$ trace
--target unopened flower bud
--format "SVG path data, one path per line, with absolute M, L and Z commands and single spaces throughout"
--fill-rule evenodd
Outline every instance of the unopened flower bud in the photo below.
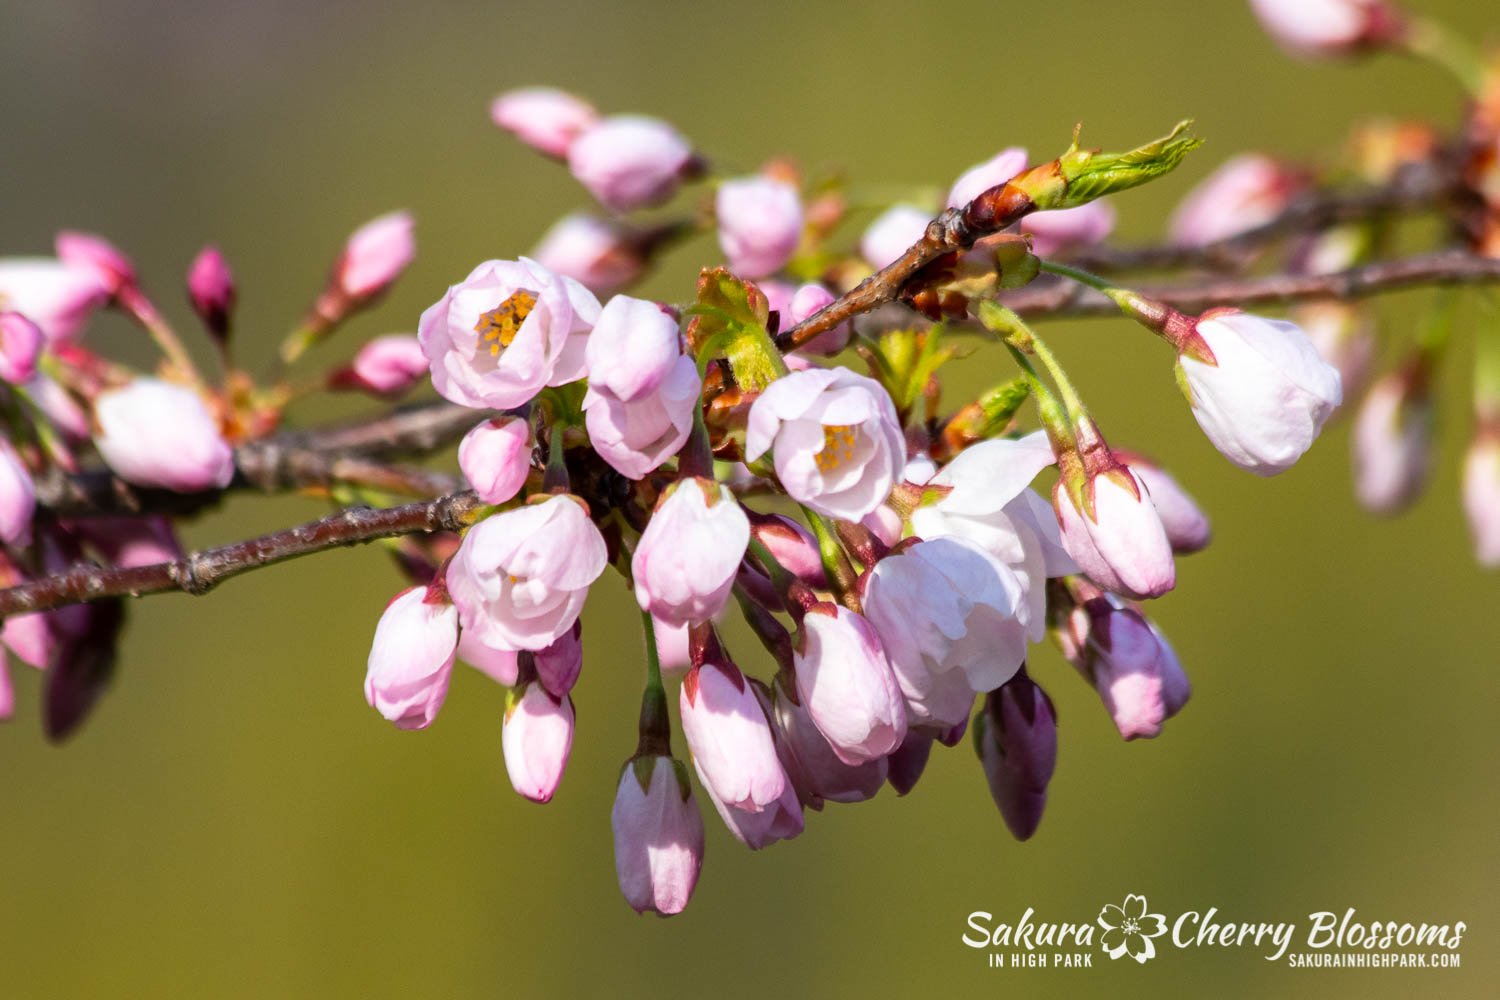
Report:
M 334 373 L 330 380 L 330 388 L 360 391 L 380 398 L 394 398 L 406 392 L 427 376 L 429 366 L 416 335 L 392 334 L 374 338 L 361 347 L 348 366 Z
M 716 802 L 751 814 L 774 808 L 791 787 L 778 756 L 769 722 L 756 695 L 740 670 L 732 664 L 707 662 L 689 672 L 681 685 L 679 701 L 683 731 L 692 752 L 693 763 Z
M 543 687 L 556 698 L 563 698 L 572 690 L 580 674 L 583 660 L 583 649 L 581 639 L 582 623 L 576 620 L 573 627 L 544 649 L 536 651 L 532 657 L 538 679 Z
M 789 693 L 778 677 L 771 700 L 771 711 L 793 761 L 787 769 L 798 785 L 803 804 L 815 809 L 821 809 L 823 802 L 853 803 L 873 798 L 884 784 L 889 772 L 884 755 L 853 765 L 842 760 L 818 727 L 805 704 Z
M 365 690 L 367 702 L 400 729 L 422 729 L 430 725 L 446 698 L 458 641 L 458 615 L 452 604 L 434 598 L 428 587 L 415 587 L 402 592 L 392 600 L 378 622 L 368 660 Z
M 889 754 L 899 746 L 907 731 L 906 701 L 875 630 L 863 616 L 831 604 L 819 604 L 808 610 L 796 635 L 794 658 L 798 698 L 841 761 L 854 766 Z
M 1381 0 L 1250 0 L 1250 7 L 1265 29 L 1280 46 L 1294 54 L 1309 57 L 1330 57 L 1350 54 L 1393 39 L 1399 35 L 1400 17 L 1394 9 Z
M 107 240 L 97 235 L 73 231 L 63 231 L 56 234 L 55 247 L 58 258 L 66 264 L 91 271 L 97 279 L 112 295 L 137 284 L 137 274 L 133 262 L 120 250 Z
M 1082 570 L 1102 588 L 1127 596 L 1141 598 L 1161 596 L 1175 586 L 1175 566 L 1168 536 L 1146 486 L 1130 467 L 1116 460 L 1110 467 L 1092 473 L 1080 472 L 1083 484 L 1075 489 L 1066 473 L 1054 487 L 1054 504 L 1061 524 L 1063 545 Z
M 516 496 L 525 482 L 531 467 L 533 449 L 529 422 L 523 418 L 506 416 L 483 421 L 468 432 L 459 444 L 458 461 L 467 482 L 486 503 L 501 504 Z
M 187 273 L 186 282 L 189 300 L 194 310 L 212 335 L 222 342 L 227 338 L 237 296 L 236 286 L 226 260 L 216 247 L 206 246 L 194 259 Z
M 61 742 L 77 730 L 109 685 L 113 676 L 120 637 L 126 618 L 123 598 L 113 598 L 80 607 L 76 626 L 65 630 L 59 629 L 59 641 L 47 674 L 43 702 L 43 726 L 48 738 L 54 743 Z
M 1140 456 L 1117 451 L 1115 455 L 1127 463 L 1147 489 L 1174 552 L 1184 554 L 1196 552 L 1206 547 L 1211 538 L 1211 529 L 1207 516 L 1192 496 L 1188 494 L 1171 474 Z
M 1427 374 L 1420 362 L 1377 380 L 1363 401 L 1354 421 L 1351 438 L 1356 498 L 1366 509 L 1378 514 L 1395 514 L 1407 508 L 1418 498 L 1431 472 L 1433 413 Z
M 684 765 L 672 757 L 652 755 L 632 759 L 623 767 L 611 816 L 616 872 L 622 894 L 636 913 L 651 911 L 665 916 L 682 912 L 691 897 L 701 869 L 704 852 L 704 827 Z
M 541 803 L 550 801 L 560 783 L 570 755 L 575 725 L 575 713 L 570 697 L 555 698 L 541 684 L 531 683 L 508 692 L 502 734 L 502 743 L 507 772 L 514 789 L 525 798 Z
M 1102 597 L 1086 601 L 1083 610 L 1087 617 L 1087 637 L 1080 668 L 1092 682 L 1122 737 L 1128 740 L 1158 736 L 1164 721 L 1180 710 L 1190 696 L 1190 686 L 1174 652 L 1161 634 L 1139 612 L 1112 598 Z
M 905 251 L 922 238 L 932 217 L 931 212 L 910 204 L 898 204 L 888 209 L 874 220 L 865 231 L 860 242 L 860 255 L 876 269 L 883 268 L 897 260 Z
M 28 318 L 17 312 L 0 312 L 0 379 L 12 385 L 28 382 L 35 374 L 37 361 L 46 343 L 41 329 Z
M 1078 248 L 1092 246 L 1101 242 L 1113 231 L 1117 218 L 1115 210 L 1109 202 L 1100 199 L 1074 208 L 1052 211 L 1035 212 L 1022 219 L 1019 230 L 1032 238 L 1032 252 L 1038 256 L 1051 256 Z
M 769 177 L 747 177 L 721 183 L 716 196 L 715 209 L 720 244 L 731 271 L 744 278 L 757 279 L 778 271 L 791 259 L 800 241 L 803 224 L 803 212 L 797 188 L 792 183 Z
M 597 121 L 598 115 L 593 106 L 572 94 L 551 87 L 526 87 L 509 91 L 497 97 L 491 104 L 490 113 L 494 123 L 537 151 L 556 159 L 566 159 L 569 148 L 578 135 Z
M 1055 768 L 1057 748 L 1056 714 L 1050 698 L 1023 670 L 998 690 L 988 693 L 983 710 L 975 720 L 975 744 L 994 800 L 1006 824 L 1016 838 L 1023 841 L 1031 838 L 1041 820 L 1047 797 L 1047 788 Z
M 49 344 L 69 340 L 77 334 L 89 317 L 109 300 L 111 293 L 94 269 L 47 258 L 2 258 L 0 262 L 0 308 L 21 313 L 38 326 Z
M 637 546 L 631 564 L 637 602 L 654 616 L 669 624 L 689 624 L 711 620 L 723 608 L 748 545 L 751 530 L 745 514 L 728 489 L 710 479 L 692 478 L 675 483 L 665 491 Z
M 782 327 L 788 328 L 799 324 L 833 302 L 836 298 L 825 286 L 815 283 L 807 283 L 797 289 L 787 305 Z M 846 322 L 837 325 L 806 342 L 799 348 L 799 352 L 830 356 L 838 353 L 847 347 L 852 335 L 852 326 Z
M 226 487 L 235 474 L 234 452 L 221 433 L 218 421 L 198 394 L 190 388 L 152 378 L 138 378 L 123 387 L 105 390 L 94 401 L 94 414 L 99 430 L 95 443 L 104 460 L 119 477 L 137 485 L 187 492 Z
M 899 796 L 904 796 L 912 790 L 924 772 L 931 753 L 934 737 L 930 732 L 911 727 L 902 743 L 888 758 L 888 781 Z
M 947 197 L 947 206 L 953 208 L 962 208 L 986 190 L 1003 184 L 1028 167 L 1028 155 L 1026 149 L 1021 147 L 1008 147 L 989 160 L 969 168 L 953 184 Z
M 599 121 L 577 136 L 567 150 L 567 160 L 573 176 L 602 204 L 617 211 L 626 211 L 658 204 L 670 198 L 693 161 L 691 146 L 673 127 L 658 119 L 635 115 L 618 115 Z

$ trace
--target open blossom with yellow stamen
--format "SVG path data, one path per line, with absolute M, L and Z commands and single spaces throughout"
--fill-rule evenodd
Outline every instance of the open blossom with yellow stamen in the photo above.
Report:
M 842 368 L 796 371 L 772 383 L 752 405 L 747 426 L 746 455 L 751 462 L 771 451 L 778 478 L 790 496 L 825 516 L 857 521 L 873 511 L 889 494 L 896 475 L 905 462 L 905 444 L 892 400 L 878 382 Z
M 535 262 L 524 258 L 517 261 L 486 261 L 421 315 L 418 334 L 438 392 L 453 402 L 478 408 L 511 408 L 527 402 L 544 387 L 572 382 L 584 375 L 583 344 L 601 309 L 591 292 L 572 279 L 553 274 Z

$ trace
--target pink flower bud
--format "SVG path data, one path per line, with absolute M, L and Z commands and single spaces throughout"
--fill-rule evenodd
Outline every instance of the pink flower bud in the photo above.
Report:
M 1469 446 L 1464 460 L 1462 490 L 1464 508 L 1470 525 L 1476 558 L 1483 567 L 1500 566 L 1500 434 L 1496 430 L 1480 428 Z
M 56 234 L 55 250 L 59 259 L 65 264 L 92 272 L 100 283 L 112 294 L 118 294 L 120 289 L 137 285 L 137 274 L 133 263 L 127 256 L 110 242 L 97 235 L 72 231 L 63 231 Z
M 571 628 L 583 606 L 589 587 L 608 565 L 605 542 L 580 499 L 559 494 L 544 501 L 493 515 L 470 528 L 450 563 L 445 579 L 464 629 L 476 632 L 475 639 L 493 648 L 543 649 Z
M 518 652 L 514 649 L 494 647 L 482 642 L 475 632 L 466 629 L 461 631 L 457 647 L 457 656 L 503 686 L 512 687 L 516 685 L 519 675 Z
M 1343 401 L 1339 372 L 1322 360 L 1305 334 L 1293 323 L 1237 312 L 1210 313 L 1196 323 L 1196 333 L 1210 353 L 1212 361 L 1184 352 L 1177 360 L 1195 418 L 1214 446 L 1237 466 L 1265 477 L 1290 468 L 1311 446 L 1331 413 Z
M 335 278 L 340 291 L 352 300 L 368 300 L 382 294 L 398 279 L 416 254 L 413 234 L 414 222 L 409 212 L 399 211 L 380 216 L 363 225 L 350 236 L 335 268 Z
M 26 385 L 28 396 L 53 425 L 74 443 L 88 440 L 92 432 L 89 416 L 69 392 L 43 372 L 38 371 Z
M 1063 544 L 1085 574 L 1101 587 L 1124 596 L 1141 598 L 1161 596 L 1175 586 L 1175 566 L 1169 541 L 1161 519 L 1143 482 L 1127 465 L 1117 464 L 1113 469 L 1088 476 L 1082 489 L 1082 508 L 1063 478 L 1054 486 L 1054 503 L 1061 525 Z
M 752 531 L 757 541 L 763 544 L 780 565 L 799 578 L 816 588 L 825 588 L 827 583 L 817 541 L 810 532 L 795 521 L 782 515 L 765 515 L 755 524 Z
M 418 335 L 437 391 L 452 402 L 481 409 L 508 409 L 522 405 L 548 385 L 560 385 L 583 376 L 583 338 L 601 314 L 597 300 L 577 282 L 555 274 L 525 258 L 518 261 L 485 261 L 420 316 Z
M 1187 195 L 1174 213 L 1168 227 L 1173 241 L 1183 245 L 1202 246 L 1232 237 L 1267 223 L 1283 210 L 1295 192 L 1297 182 L 1275 160 L 1256 154 L 1246 154 L 1229 159 Z
M 604 306 L 586 343 L 585 358 L 590 388 L 626 402 L 633 401 L 658 388 L 671 372 L 682 351 L 678 321 L 655 302 L 617 294 Z
M 108 301 L 111 293 L 93 269 L 44 258 L 0 258 L 0 309 L 21 313 L 38 326 L 49 344 L 72 339 L 92 314 Z
M 1265 29 L 1280 46 L 1291 53 L 1308 57 L 1327 57 L 1349 54 L 1389 38 L 1398 27 L 1399 18 L 1395 11 L 1380 0 L 1250 0 L 1251 9 Z
M 694 766 L 709 798 L 727 828 L 735 838 L 752 850 L 760 850 L 777 842 L 794 838 L 803 832 L 805 823 L 804 814 L 794 786 L 788 778 L 780 797 L 758 811 L 732 806 L 723 802 L 704 776 L 704 772 L 695 756 Z
M 517 495 L 525 482 L 531 467 L 533 447 L 529 422 L 523 418 L 506 416 L 483 421 L 468 432 L 459 444 L 458 461 L 467 482 L 486 503 L 497 504 L 504 503 Z
M 858 521 L 885 501 L 905 458 L 905 440 L 891 399 L 878 382 L 840 367 L 793 372 L 771 383 L 750 407 L 745 446 L 747 459 L 753 461 L 771 450 L 778 478 L 789 495 L 824 516 Z
M 679 698 L 682 727 L 692 753 L 694 765 L 716 804 L 754 814 L 773 808 L 788 793 L 794 806 L 797 799 L 778 757 L 769 722 L 753 689 L 735 665 L 707 662 L 685 675 Z
M 1294 312 L 1293 319 L 1304 331 L 1321 357 L 1338 371 L 1343 395 L 1351 398 L 1360 394 L 1367 383 L 1377 347 L 1374 326 L 1368 311 L 1357 306 L 1339 302 L 1320 302 L 1303 305 Z
M 949 537 L 925 540 L 883 558 L 871 568 L 864 582 L 864 611 L 881 640 L 911 712 L 911 721 L 940 729 L 966 719 L 976 693 L 994 689 L 1007 681 L 1025 661 L 1030 610 L 1020 582 L 1010 568 L 966 538 Z
M 534 666 L 541 685 L 554 697 L 563 698 L 572 690 L 581 672 L 583 653 L 581 641 L 581 622 L 575 621 L 573 627 L 544 649 L 536 651 L 533 655 Z
M 1032 252 L 1039 256 L 1050 256 L 1078 248 L 1092 246 L 1101 242 L 1111 234 L 1118 217 L 1112 205 L 1105 200 L 1096 200 L 1073 208 L 1032 213 L 1023 218 L 1020 224 L 1020 231 L 1032 237 Z
M 806 706 L 787 692 L 778 679 L 771 701 L 771 711 L 792 763 L 786 768 L 797 787 L 802 804 L 820 810 L 825 800 L 842 803 L 860 802 L 874 797 L 885 783 L 888 772 L 886 757 L 880 756 L 852 766 L 841 759 L 817 726 Z
M 799 324 L 816 313 L 835 300 L 835 295 L 821 284 L 809 283 L 798 288 L 789 301 L 782 326 L 786 328 Z M 852 335 L 852 327 L 848 322 L 839 324 L 808 341 L 798 349 L 802 352 L 830 356 L 838 353 L 847 347 Z
M 988 695 L 984 710 L 976 720 L 975 741 L 992 796 L 1007 826 L 1018 840 L 1025 841 L 1033 835 L 1041 820 L 1046 801 L 1048 784 L 1055 768 L 1057 745 L 1055 708 L 1047 694 L 1022 671 L 1004 686 Z
M 7 721 L 13 716 L 15 703 L 15 694 L 9 670 L 4 662 L 0 660 L 0 721 Z
M 797 187 L 785 181 L 768 177 L 749 177 L 722 182 L 717 193 L 715 205 L 719 242 L 732 271 L 741 277 L 753 279 L 765 277 L 781 269 L 793 257 L 802 236 L 803 213 Z
M 94 442 L 105 461 L 120 478 L 137 485 L 187 492 L 226 487 L 235 474 L 234 452 L 220 432 L 218 421 L 198 394 L 191 389 L 154 378 L 137 378 L 123 387 L 104 390 L 94 401 L 94 416 L 100 431 Z
M 1095 598 L 1085 603 L 1089 632 L 1084 654 L 1084 668 L 1124 739 L 1150 738 L 1159 734 L 1163 722 L 1182 707 L 1191 691 L 1175 654 L 1157 630 L 1137 611 L 1109 598 Z
M 567 149 L 568 165 L 574 177 L 602 204 L 617 211 L 627 211 L 664 202 L 674 193 L 683 174 L 692 164 L 692 147 L 673 127 L 657 119 L 634 115 L 620 115 L 604 119 L 583 131 Z
M 807 612 L 796 637 L 794 658 L 798 698 L 839 759 L 848 765 L 856 765 L 885 756 L 899 746 L 907 731 L 906 703 L 876 631 L 864 617 L 832 604 L 818 604 Z
M 611 815 L 617 878 L 623 896 L 636 913 L 651 911 L 665 916 L 679 913 L 686 907 L 698 879 L 704 853 L 704 826 L 683 764 L 668 756 L 645 756 L 630 760 L 622 770 Z
M 1206 547 L 1211 538 L 1211 528 L 1207 517 L 1197 503 L 1168 472 L 1137 455 L 1116 451 L 1116 456 L 1127 463 L 1147 489 L 1174 552 L 1181 554 L 1196 552 Z
M 537 262 L 554 273 L 577 280 L 597 296 L 610 295 L 638 280 L 645 268 L 645 261 L 619 224 L 585 214 L 573 214 L 560 219 L 541 239 L 533 254 Z
M 453 605 L 432 599 L 428 587 L 405 589 L 393 599 L 380 618 L 369 655 L 365 685 L 366 701 L 400 729 L 423 729 L 431 724 L 447 695 L 458 639 L 458 617 Z
M 685 625 L 670 625 L 652 615 L 652 626 L 661 668 L 664 675 L 673 676 L 686 672 L 691 665 L 691 659 L 689 641 L 689 627 Z
M 1362 403 L 1354 421 L 1351 438 L 1356 498 L 1366 509 L 1379 514 L 1393 515 L 1409 507 L 1425 488 L 1431 469 L 1433 421 L 1432 404 L 1425 382 L 1427 375 L 1417 369 L 1394 372 L 1376 381 Z
M 502 735 L 502 743 L 508 776 L 514 789 L 525 798 L 541 803 L 550 801 L 560 783 L 570 755 L 575 725 L 574 709 L 570 697 L 555 698 L 539 684 L 532 683 L 508 692 Z
M 45 344 L 43 334 L 37 325 L 18 312 L 0 312 L 0 379 L 14 385 L 29 381 L 36 374 L 36 363 Z
M 750 528 L 746 515 L 728 489 L 710 479 L 692 478 L 673 484 L 663 494 L 633 554 L 632 573 L 637 601 L 642 608 L 668 624 L 687 624 L 708 621 L 722 610 L 749 542 Z
M 216 247 L 206 246 L 194 259 L 188 271 L 186 280 L 189 300 L 195 312 L 213 335 L 221 340 L 227 336 L 237 297 L 236 286 L 226 260 Z
M 929 732 L 911 727 L 901 745 L 888 758 L 888 781 L 899 796 L 904 796 L 910 792 L 925 771 L 934 741 L 933 735 Z
M 642 479 L 678 452 L 691 434 L 694 413 L 701 403 L 702 384 L 693 360 L 680 354 L 673 362 L 666 376 L 655 389 L 627 402 L 607 392 L 589 388 L 584 400 L 585 422 L 593 449 L 616 471 L 630 479 Z
M 898 204 L 888 209 L 874 220 L 865 231 L 860 242 L 860 255 L 873 267 L 881 269 L 894 262 L 923 237 L 927 226 L 932 220 L 932 213 L 919 207 L 908 204 Z
M 497 97 L 491 104 L 490 112 L 493 122 L 539 152 L 557 159 L 565 159 L 574 139 L 598 120 L 597 112 L 589 103 L 569 93 L 551 87 L 527 87 L 509 91 Z
M 36 503 L 35 490 L 32 478 L 21 458 L 7 440 L 0 438 L 0 541 L 21 549 L 30 543 Z
M 956 180 L 949 192 L 947 203 L 948 207 L 962 208 L 990 188 L 1003 184 L 1028 167 L 1028 153 L 1023 147 L 1007 147 L 990 160 L 971 167 Z
M 428 374 L 428 362 L 417 337 L 406 334 L 392 334 L 374 338 L 361 347 L 348 367 L 337 372 L 330 381 L 333 388 L 358 390 L 378 397 L 391 398 L 401 395 L 413 387 Z

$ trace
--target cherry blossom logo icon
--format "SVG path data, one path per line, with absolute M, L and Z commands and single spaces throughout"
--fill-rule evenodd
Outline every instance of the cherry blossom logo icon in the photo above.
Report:
M 1162 915 L 1147 912 L 1147 902 L 1144 896 L 1129 893 L 1122 905 L 1105 905 L 1096 921 L 1104 932 L 1101 937 L 1101 946 L 1113 961 L 1127 954 L 1142 965 L 1156 955 L 1153 939 L 1166 933 L 1166 922 Z

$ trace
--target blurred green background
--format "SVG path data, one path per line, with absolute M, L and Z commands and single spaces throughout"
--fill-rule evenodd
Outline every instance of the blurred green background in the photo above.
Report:
M 62 749 L 40 738 L 34 673 L 17 671 L 22 708 L 0 735 L 0 996 L 288 996 L 948 995 L 1491 996 L 1497 972 L 1497 584 L 1473 566 L 1458 504 L 1456 467 L 1467 431 L 1463 345 L 1449 374 L 1436 482 L 1416 511 L 1388 525 L 1360 513 L 1349 496 L 1346 426 L 1335 426 L 1297 469 L 1269 482 L 1238 472 L 1212 452 L 1181 403 L 1162 347 L 1124 323 L 1088 320 L 1051 329 L 1110 437 L 1167 461 L 1215 517 L 1215 545 L 1181 563 L 1178 591 L 1153 606 L 1194 680 L 1194 700 L 1158 741 L 1122 745 L 1096 699 L 1048 647 L 1032 666 L 1059 706 L 1062 749 L 1047 816 L 1035 840 L 1018 846 L 1003 829 L 968 745 L 937 755 L 915 793 L 813 815 L 803 838 L 751 855 L 708 814 L 708 859 L 691 909 L 671 922 L 634 916 L 615 888 L 608 817 L 618 766 L 632 748 L 641 666 L 632 600 L 611 575 L 591 597 L 574 760 L 557 800 L 537 808 L 510 791 L 500 755 L 501 690 L 475 672 L 460 672 L 439 722 L 425 734 L 399 734 L 365 706 L 360 690 L 370 632 L 397 579 L 377 549 L 343 550 L 235 580 L 205 600 L 169 595 L 134 606 L 116 686 L 83 733 Z M 1276 52 L 1240 2 L 739 4 L 201 3 L 6 0 L 0 42 L 0 254 L 46 252 L 56 227 L 99 230 L 136 254 L 149 286 L 186 326 L 179 275 L 205 240 L 222 245 L 241 283 L 240 351 L 263 360 L 314 292 L 345 233 L 375 213 L 406 206 L 418 216 L 419 259 L 388 302 L 329 350 L 335 356 L 365 335 L 413 328 L 418 312 L 480 259 L 524 253 L 555 216 L 587 201 L 570 179 L 488 125 L 487 101 L 502 88 L 544 81 L 671 120 L 722 163 L 747 170 L 775 151 L 873 183 L 939 184 L 1012 142 L 1051 155 L 1081 119 L 1093 145 L 1131 145 L 1192 114 L 1209 144 L 1174 177 L 1117 199 L 1126 236 L 1148 238 L 1190 183 L 1242 147 L 1317 156 L 1363 114 L 1459 116 L 1456 92 L 1435 70 L 1394 58 L 1353 66 L 1297 64 Z M 1218 906 L 1224 919 L 1305 922 L 1310 910 L 1358 908 L 1360 919 L 1468 922 L 1459 971 L 1293 971 L 1244 950 L 1191 950 L 1088 970 L 993 971 L 959 940 L 971 910 L 1081 921 L 1128 892 L 1144 892 L 1159 913 Z M 188 529 L 190 542 L 210 545 L 319 514 L 313 501 L 238 499 Z M 649 291 L 680 300 L 713 247 L 679 252 Z M 1490 5 L 1451 0 L 1423 5 L 1474 37 L 1495 26 Z M 954 399 L 994 379 L 1002 359 L 982 351 L 953 375 Z M 91 335 L 104 350 L 144 359 L 139 334 L 108 318 Z M 1404 334 L 1427 300 L 1414 293 L 1384 306 L 1392 333 Z

